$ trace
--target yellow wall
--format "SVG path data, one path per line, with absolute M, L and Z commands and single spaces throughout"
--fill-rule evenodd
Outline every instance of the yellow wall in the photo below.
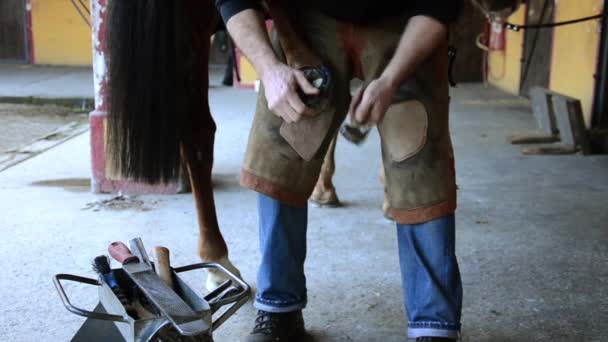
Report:
M 590 123 L 595 83 L 594 75 L 596 71 L 600 36 L 600 20 L 595 20 L 576 24 L 558 27 L 554 29 L 551 63 L 551 70 L 549 86 L 552 90 L 581 100 L 585 119 L 589 128 Z M 507 30 L 506 35 L 506 51 L 495 51 L 490 53 L 489 60 L 489 71 L 488 80 L 490 84 L 513 94 L 518 94 L 520 86 L 521 62 L 523 51 L 525 30 L 518 32 Z M 599 14 L 603 8 L 603 0 L 566 0 L 556 1 L 555 16 L 554 21 L 564 21 Z M 526 7 L 522 6 L 519 10 L 510 17 L 508 21 L 517 24 L 524 24 Z
M 36 64 L 82 65 L 90 65 L 92 61 L 91 32 L 69 0 L 31 0 L 31 5 L 34 57 Z M 83 1 L 87 6 L 90 1 Z
M 250 86 L 254 85 L 258 77 L 256 71 L 248 60 L 244 55 L 240 55 L 239 66 L 239 74 L 241 81 L 239 82 L 243 85 Z
M 556 27 L 554 33 L 552 65 L 551 66 L 550 88 L 555 91 L 581 100 L 585 119 L 588 128 L 590 123 L 595 82 L 594 76 L 597 66 L 600 32 L 600 19 L 566 26 Z M 555 21 L 562 21 L 589 16 L 601 13 L 603 6 L 603 0 L 577 0 L 575 1 L 559 1 L 557 4 Z
M 524 31 L 515 32 L 507 29 L 506 34 L 506 45 L 504 51 L 493 51 L 489 53 L 488 66 L 488 82 L 493 85 L 507 92 L 519 95 L 521 67 L 521 60 L 523 52 L 524 38 Z M 525 24 L 526 5 L 522 5 L 519 9 L 508 18 L 508 21 L 515 24 Z

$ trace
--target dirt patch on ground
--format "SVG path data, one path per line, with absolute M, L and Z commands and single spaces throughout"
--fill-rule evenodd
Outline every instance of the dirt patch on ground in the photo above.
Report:
M 58 187 L 62 188 L 67 191 L 74 192 L 86 192 L 90 191 L 91 187 L 91 180 L 88 178 L 68 178 L 64 179 L 60 179 L 44 180 L 33 182 L 29 185 L 35 186 L 46 187 Z
M 147 203 L 140 199 L 136 196 L 131 196 L 119 195 L 111 198 L 88 203 L 86 205 L 82 210 L 86 210 L 99 211 L 104 210 L 121 211 L 128 210 L 145 211 L 149 211 L 153 208 L 147 205 L 153 205 L 157 203 L 157 201 L 154 201 Z
M 58 128 L 74 122 L 80 124 L 87 122 L 87 115 L 83 113 L 74 113 L 74 109 L 55 105 L 42 105 L 42 106 L 18 104 L 8 104 L 0 103 L 0 153 L 11 151 L 38 139 L 45 137 L 53 132 Z M 51 140 L 55 137 L 49 136 Z

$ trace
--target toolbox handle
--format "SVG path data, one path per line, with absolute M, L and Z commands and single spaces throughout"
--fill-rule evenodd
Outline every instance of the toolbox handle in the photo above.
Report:
M 54 278 L 54 284 L 64 305 L 68 311 L 80 316 L 95 319 L 127 323 L 129 322 L 128 318 L 120 315 L 116 315 L 96 312 L 81 309 L 72 305 L 61 283 L 61 280 L 77 282 L 92 285 L 99 286 L 101 285 L 98 280 L 69 274 L 57 274 Z
M 220 326 L 242 306 L 249 299 L 250 289 L 249 285 L 220 264 L 212 262 L 206 262 L 175 268 L 173 272 L 177 273 L 188 272 L 193 270 L 209 268 L 217 269 L 228 276 L 231 279 L 221 285 L 220 288 L 227 289 L 232 283 L 237 284 L 237 290 L 239 291 L 224 298 L 221 298 L 215 301 L 209 301 L 212 311 L 215 312 L 224 305 L 232 305 L 219 317 L 212 322 L 212 330 L 215 331 Z M 225 291 L 213 291 L 212 293 L 220 294 Z

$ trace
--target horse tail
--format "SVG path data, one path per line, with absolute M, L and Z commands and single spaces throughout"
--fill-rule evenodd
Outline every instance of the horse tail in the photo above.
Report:
M 187 126 L 193 115 L 204 115 L 203 124 L 215 131 L 215 126 L 209 114 L 207 95 L 208 87 L 209 21 L 216 16 L 212 1 L 182 0 L 178 1 L 156 0 L 139 0 L 135 1 L 115 0 L 110 2 L 107 15 L 106 46 L 107 54 L 109 95 L 106 150 L 111 168 L 123 177 L 148 183 L 165 183 L 177 179 L 180 172 L 180 144 L 191 139 L 192 129 Z M 201 18 L 200 12 L 207 13 L 208 18 Z

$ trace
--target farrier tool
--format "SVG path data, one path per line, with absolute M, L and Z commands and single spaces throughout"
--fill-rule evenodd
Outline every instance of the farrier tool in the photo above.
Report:
M 139 237 L 134 238 L 128 241 L 130 249 L 133 254 L 138 257 L 140 261 L 150 266 L 152 266 L 148 255 L 143 244 L 143 240 Z
M 155 271 L 158 276 L 163 280 L 168 287 L 173 288 L 173 275 L 172 271 L 170 267 L 170 254 L 169 250 L 165 247 L 159 246 L 155 246 L 152 251 L 152 255 L 154 259 L 155 267 Z
M 212 334 L 249 299 L 250 287 L 235 275 L 217 263 L 200 263 L 174 268 L 169 267 L 168 260 L 164 271 L 170 270 L 172 282 L 169 292 L 150 293 L 159 287 L 146 285 L 140 286 L 126 270 L 130 268 L 133 273 L 147 272 L 156 266 L 150 262 L 151 267 L 139 261 L 135 263 L 133 252 L 119 258 L 126 263 L 125 268 L 112 269 L 108 272 L 106 268 L 101 272 L 99 280 L 66 274 L 57 274 L 53 280 L 66 310 L 87 318 L 71 341 L 76 342 L 193 342 L 213 342 Z M 215 268 L 229 279 L 213 291 L 201 297 L 180 278 L 180 274 L 195 270 Z M 61 281 L 70 281 L 97 287 L 100 301 L 92 312 L 72 305 Z M 177 329 L 184 324 L 176 326 L 163 311 L 157 310 L 157 306 L 170 306 L 164 310 L 171 314 L 186 312 L 191 316 L 173 317 L 175 321 L 189 323 L 198 320 L 203 324 L 194 323 L 189 326 L 208 327 L 202 333 L 194 336 L 186 336 Z M 131 303 L 152 302 L 146 315 L 134 315 Z M 152 279 L 150 283 L 165 283 L 155 274 L 145 273 Z M 117 285 L 127 298 L 118 297 L 116 290 Z M 109 284 L 104 275 L 110 272 L 113 279 Z M 140 240 L 140 254 L 146 255 Z M 174 305 L 176 295 L 179 299 L 180 304 Z M 186 333 L 195 331 L 190 328 Z M 120 247 L 127 249 L 125 244 Z M 182 302 L 187 308 L 181 307 Z M 151 298 L 157 298 L 156 303 Z
M 354 113 L 348 112 L 346 120 L 340 129 L 340 134 L 346 139 L 350 142 L 356 145 L 359 145 L 365 141 L 370 131 L 373 126 L 368 124 L 361 124 L 357 122 L 354 117 Z M 365 89 L 368 84 L 362 84 L 357 91 L 352 100 L 351 109 L 355 107 L 361 100 Z
M 121 242 L 113 242 L 108 249 L 111 256 L 116 260 L 122 264 L 124 269 L 133 281 L 144 293 L 147 297 L 171 322 L 176 330 L 182 335 L 187 336 L 194 336 L 204 334 L 209 332 L 211 327 L 205 322 L 169 287 L 158 276 L 148 264 L 141 262 L 137 256 L 133 255 L 126 245 Z
M 306 78 L 313 86 L 319 90 L 318 95 L 310 95 L 306 94 L 300 89 L 298 89 L 298 94 L 304 104 L 308 107 L 316 111 L 322 111 L 329 101 L 330 93 L 332 89 L 332 79 L 330 70 L 325 66 L 318 67 L 304 67 L 300 68 Z

